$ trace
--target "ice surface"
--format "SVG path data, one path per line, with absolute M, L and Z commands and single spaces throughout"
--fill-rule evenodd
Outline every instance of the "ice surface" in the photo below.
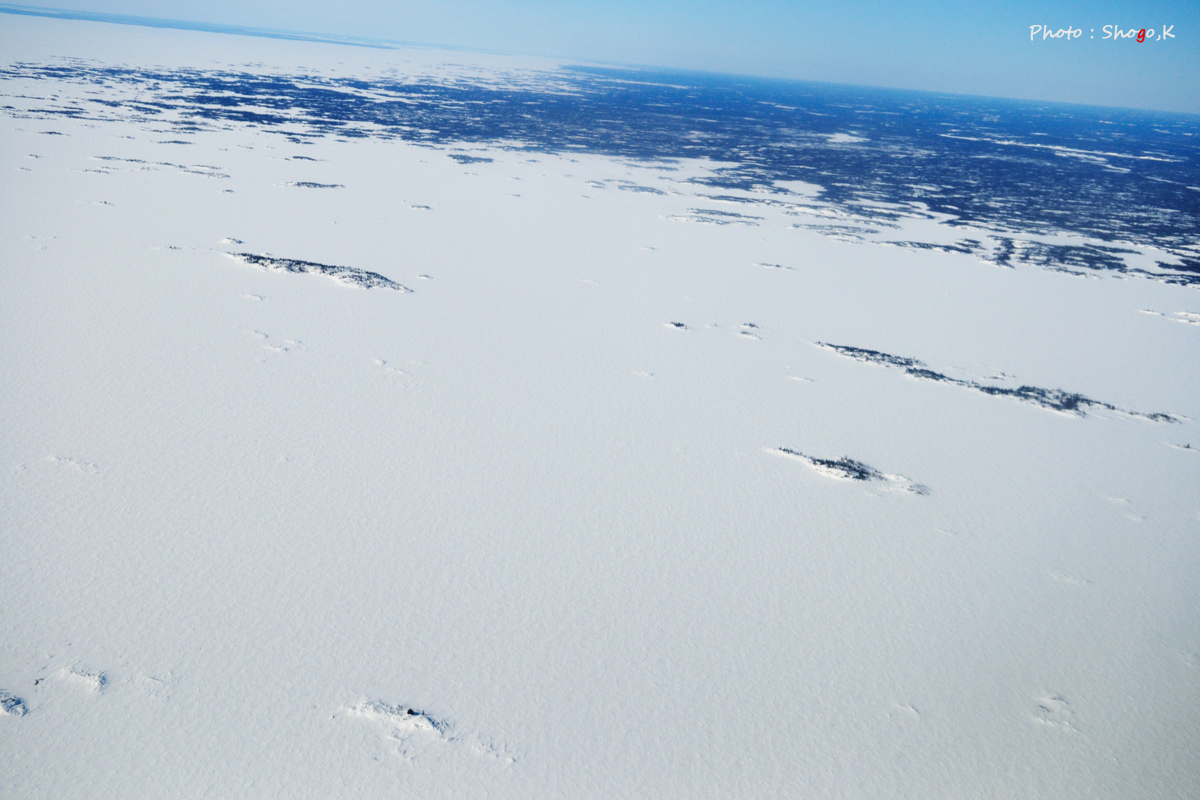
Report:
M 977 130 L 977 107 L 927 99 L 912 118 L 952 115 L 956 137 L 900 148 L 877 96 L 812 94 L 811 129 L 740 90 L 499 57 L 420 50 L 381 50 L 4 16 L 0 160 L 5 176 L 0 224 L 1 418 L 0 785 L 8 797 L 413 797 L 1180 798 L 1200 796 L 1200 492 L 1200 329 L 1183 210 L 1160 211 L 1184 195 L 1145 188 L 1191 163 L 1114 157 L 1114 153 L 1187 160 L 1186 119 L 1140 139 L 1145 119 L 1085 147 L 1076 121 L 1051 131 L 1074 153 L 1014 146 L 1015 135 Z M 999 180 L 1019 157 L 1055 165 L 1060 194 Z M 941 162 L 1000 176 L 974 194 L 936 168 Z M 719 122 L 746 105 L 762 106 L 757 139 Z M 1029 223 L 1061 201 L 1080 213 L 1059 227 Z M 679 91 L 730 104 L 681 116 Z M 1054 414 L 1027 387 L 1084 399 Z M 783 170 L 765 152 L 794 155 Z

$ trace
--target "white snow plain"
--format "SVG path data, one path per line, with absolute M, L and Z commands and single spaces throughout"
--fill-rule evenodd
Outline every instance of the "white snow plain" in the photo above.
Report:
M 963 254 L 885 248 L 823 236 L 777 206 L 754 207 L 755 225 L 713 225 L 703 209 L 728 209 L 685 180 L 717 166 L 488 149 L 489 163 L 457 164 L 445 149 L 328 136 L 302 147 L 256 127 L 206 128 L 178 146 L 146 119 L 39 119 L 37 99 L 85 90 L 43 81 L 6 81 L 0 123 L 0 341 L 3 558 L 0 562 L 0 790 L 5 797 L 990 798 L 1192 798 L 1200 796 L 1200 335 L 1196 289 L 1140 279 L 1088 279 L 1031 268 L 999 269 Z M 6 63 L 81 57 L 102 63 L 373 74 L 511 76 L 553 64 L 422 50 L 379 50 L 3 16 L 0 31 Z M 1061 388 L 1112 405 L 1073 415 L 843 356 L 821 342 L 909 357 L 964 382 Z M 255 266 L 237 252 L 375 272 L 412 293 Z M 812 203 L 811 187 L 793 186 L 796 204 Z M 1166 423 L 1124 412 L 1174 414 Z M 854 481 L 848 462 L 876 473 Z

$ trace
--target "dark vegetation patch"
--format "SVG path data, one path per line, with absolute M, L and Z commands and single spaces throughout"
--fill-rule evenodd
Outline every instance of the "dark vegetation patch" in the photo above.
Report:
M 457 153 L 451 153 L 448 157 L 460 164 L 492 163 L 495 159 L 488 157 L 483 157 Z
M 989 231 L 1000 241 L 989 257 L 1004 266 L 1026 262 L 1051 269 L 1117 271 L 1176 283 L 1200 285 L 1200 261 L 1191 249 L 1200 226 L 1200 195 L 1191 188 L 1200 169 L 1200 124 L 1194 116 L 687 73 L 576 67 L 543 73 L 542 80 L 475 82 L 457 79 L 440 82 L 251 73 L 247 71 L 110 67 L 77 58 L 51 64 L 13 63 L 0 68 L 0 79 L 60 81 L 108 91 L 103 96 L 68 100 L 33 98 L 15 117 L 142 120 L 184 132 L 244 125 L 276 131 L 296 144 L 318 137 L 395 139 L 441 147 L 490 146 L 534 152 L 593 153 L 657 164 L 699 158 L 724 165 L 694 183 L 781 197 L 780 181 L 801 181 L 821 187 L 815 200 L 880 225 L 913 216 L 944 215 L 948 223 Z M 1123 241 L 1157 247 L 1176 259 L 1154 274 L 1129 266 Z M 1095 240 L 1100 244 L 1064 245 L 1018 240 L 1016 235 L 1064 232 Z M 897 241 L 903 246 L 976 253 L 976 243 L 966 239 L 949 245 Z M 863 141 L 851 148 L 829 139 L 848 130 Z M 481 157 L 457 153 L 450 156 L 462 164 Z
M 327 265 L 309 261 L 248 253 L 233 253 L 229 256 L 246 263 L 271 271 L 294 273 L 306 273 L 323 275 L 344 284 L 367 289 L 376 288 L 385 288 L 407 293 L 412 290 L 377 273 L 349 267 Z
M 839 459 L 826 459 L 809 456 L 790 448 L 782 447 L 778 450 L 785 454 L 807 461 L 813 466 L 841 478 L 861 481 L 882 480 L 884 476 L 878 471 L 868 465 L 845 456 Z
M 1180 422 L 1179 418 L 1171 414 L 1158 412 L 1146 413 L 1125 410 L 1108 403 L 1092 399 L 1078 393 L 1068 392 L 1061 389 L 1048 389 L 1034 386 L 1024 385 L 1015 388 L 955 378 L 930 369 L 922 362 L 916 359 L 893 355 L 869 349 L 818 342 L 817 346 L 830 350 L 842 356 L 869 363 L 900 369 L 907 375 L 916 379 L 950 384 L 995 396 L 1009 397 L 1051 410 L 1068 413 L 1083 417 L 1088 409 L 1101 409 L 1159 422 Z

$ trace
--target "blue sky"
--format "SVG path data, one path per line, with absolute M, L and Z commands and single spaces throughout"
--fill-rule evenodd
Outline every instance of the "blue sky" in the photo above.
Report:
M 591 2 L 448 0 L 437 2 L 349 0 L 335 4 L 324 0 L 259 0 L 250 4 L 228 0 L 57 0 L 45 3 L 26 0 L 26 5 L 351 36 L 634 65 L 657 66 L 844 83 L 1180 111 L 1200 113 L 1200 2 L 1028 2 L 1024 0 L 981 2 L 847 0 L 836 4 L 767 0 L 669 0 L 665 1 L 597 0 Z M 1175 38 L 1163 41 L 1104 40 L 1104 25 L 1160 31 L 1170 24 Z M 1029 41 L 1031 24 L 1057 29 L 1070 26 L 1083 32 L 1079 38 Z

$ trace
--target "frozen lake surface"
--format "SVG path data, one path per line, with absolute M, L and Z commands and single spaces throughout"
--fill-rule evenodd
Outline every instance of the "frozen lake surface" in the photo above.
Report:
M 389 50 L 0 16 L 0 199 L 1 530 L 0 783 L 12 797 L 427 797 L 1182 798 L 1200 796 L 1200 436 L 1200 121 L 1185 116 L 610 68 L 422 49 Z

